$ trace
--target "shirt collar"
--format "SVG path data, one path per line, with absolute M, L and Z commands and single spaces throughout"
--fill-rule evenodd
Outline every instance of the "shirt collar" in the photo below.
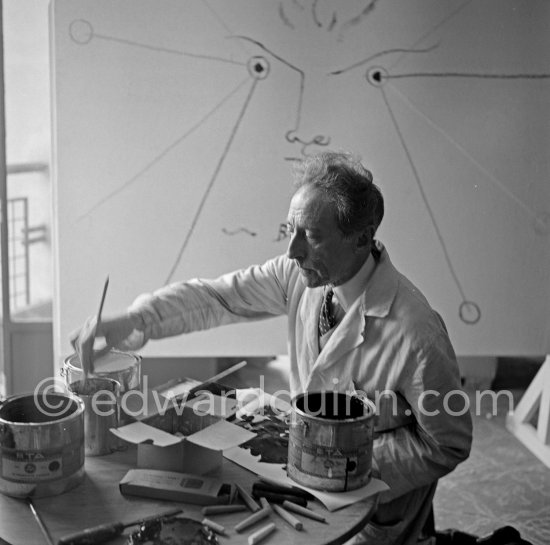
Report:
M 354 302 L 365 290 L 372 273 L 375 268 L 375 261 L 370 252 L 367 258 L 357 273 L 349 280 L 343 284 L 333 288 L 333 289 L 339 304 L 346 313 Z

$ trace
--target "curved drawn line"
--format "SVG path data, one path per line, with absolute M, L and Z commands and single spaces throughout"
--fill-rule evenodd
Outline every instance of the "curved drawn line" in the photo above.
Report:
M 264 45 L 260 42 L 252 38 L 242 35 L 233 35 L 228 38 L 235 39 L 241 39 L 250 42 L 259 47 L 272 56 L 290 68 L 299 72 L 302 73 L 304 72 L 284 59 L 270 50 Z
M 334 11 L 332 17 L 332 18 L 329 24 L 328 29 L 329 32 L 333 30 L 335 27 L 337 23 L 337 15 L 336 11 Z
M 172 143 L 143 167 L 140 171 L 135 174 L 128 180 L 102 198 L 88 210 L 77 218 L 78 222 L 88 215 L 92 213 L 113 197 L 128 187 L 140 178 L 143 174 L 149 170 L 172 150 L 195 131 L 226 103 L 238 90 L 242 88 L 249 78 L 247 77 L 229 93 L 204 116 L 200 120 L 181 136 Z
M 393 91 L 398 94 L 405 103 L 416 113 L 423 118 L 430 126 L 441 134 L 452 144 L 475 166 L 491 181 L 512 200 L 531 216 L 536 219 L 538 214 L 533 210 L 524 202 L 519 199 L 519 197 L 512 192 L 500 181 L 471 155 L 466 149 L 457 142 L 423 112 L 410 102 L 410 100 L 394 86 L 390 84 Z
M 416 73 L 390 74 L 382 75 L 383 79 L 395 79 L 404 78 L 423 77 L 446 78 L 467 78 L 490 79 L 550 79 L 550 74 L 546 73 L 530 74 L 526 73 L 510 74 L 497 74 L 479 73 L 457 72 L 443 72 L 439 73 L 420 72 Z
M 222 228 L 222 232 L 228 236 L 232 236 L 236 235 L 240 233 L 245 233 L 253 237 L 254 237 L 258 234 L 257 233 L 252 231 L 249 229 L 245 227 L 240 227 L 242 228 L 238 228 L 231 230 L 229 230 L 225 228 Z
M 378 0 L 369 0 L 367 4 L 359 14 L 345 22 L 341 26 L 340 30 L 340 34 L 344 33 L 349 27 L 357 25 L 373 11 L 375 7 Z
M 417 53 L 424 53 L 429 52 L 435 49 L 439 46 L 439 41 L 437 43 L 431 46 L 427 47 L 423 49 L 411 49 L 395 48 L 381 51 L 351 65 L 342 69 L 336 70 L 328 73 L 328 75 L 338 75 L 368 63 L 375 59 L 388 54 L 396 53 L 400 52 Z
M 211 3 L 207 0 L 203 0 L 203 2 L 210 11 L 221 26 L 229 35 L 233 35 L 234 33 L 228 26 L 226 23 L 222 18 L 210 4 Z M 241 45 L 242 50 L 248 55 L 248 51 L 245 47 Z
M 196 211 L 185 239 L 179 250 L 178 254 L 165 282 L 166 283 L 170 282 L 181 260 L 197 224 L 205 204 L 221 169 L 222 164 L 227 156 L 241 122 L 245 114 L 252 97 L 254 91 L 259 80 L 253 79 L 252 85 L 246 98 L 243 107 L 240 112 L 224 149 L 213 174 Z
M 285 11 L 284 10 L 284 6 L 282 2 L 279 2 L 279 5 L 278 10 L 279 16 L 285 25 L 294 30 L 295 28 L 288 17 L 287 16 Z
M 230 38 L 242 39 L 250 42 L 256 45 L 294 71 L 298 72 L 300 79 L 300 84 L 298 101 L 296 119 L 296 126 L 289 131 L 290 132 L 297 131 L 301 123 L 301 115 L 305 82 L 305 72 L 290 63 L 270 50 L 260 42 L 247 36 L 239 35 L 235 35 Z
M 455 16 L 461 11 L 468 5 L 473 1 L 471 0 L 467 0 L 448 15 L 444 17 L 441 21 L 432 27 L 425 33 L 418 38 L 411 46 L 411 49 L 413 49 L 422 42 L 429 36 Z M 405 51 L 400 55 L 390 67 L 391 68 L 399 63 L 409 52 Z
M 157 52 L 173 54 L 195 58 L 218 61 L 221 62 L 238 65 L 245 65 L 244 63 L 225 58 L 208 55 L 194 54 L 179 50 L 149 45 L 126 39 L 120 38 L 99 34 L 94 34 L 94 37 L 105 40 L 141 48 Z
M 314 22 L 318 27 L 322 27 L 322 24 L 319 19 L 317 14 L 317 10 L 318 0 L 313 0 L 311 7 L 312 17 Z
M 439 242 L 449 269 L 461 296 L 464 301 L 466 297 L 451 260 L 444 240 L 441 232 L 438 226 L 433 212 L 431 208 L 417 170 L 409 150 L 405 142 L 404 137 L 398 124 L 390 105 L 385 92 L 383 88 L 380 88 L 385 103 L 401 144 L 404 150 L 411 168 L 422 198 L 429 215 L 430 219 Z

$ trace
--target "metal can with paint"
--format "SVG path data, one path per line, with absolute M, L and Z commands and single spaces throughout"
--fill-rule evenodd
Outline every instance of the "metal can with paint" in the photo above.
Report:
M 337 492 L 353 490 L 368 484 L 371 476 L 374 417 L 376 412 L 375 405 L 367 399 L 341 392 L 306 392 L 295 397 L 292 401 L 292 411 L 289 429 L 289 439 L 287 473 L 297 483 L 316 489 Z
M 94 360 L 94 376 L 109 378 L 117 381 L 120 385 L 120 391 L 122 394 L 130 390 L 139 390 L 141 383 L 141 357 L 135 354 L 112 349 L 106 353 Z M 61 373 L 64 377 L 68 386 L 82 379 L 83 373 L 82 368 L 78 354 L 75 353 L 65 359 Z
M 72 382 L 69 389 L 84 402 L 84 434 L 85 456 L 100 456 L 112 453 L 120 446 L 120 442 L 116 436 L 110 432 L 110 428 L 118 428 L 120 419 L 120 384 L 115 380 L 104 377 L 90 377 L 83 381 Z
M 78 397 L 68 392 L 37 392 L 39 393 L 17 395 L 7 399 L 0 405 L 0 492 L 13 497 L 40 497 L 58 495 L 78 485 L 84 477 L 84 404 Z

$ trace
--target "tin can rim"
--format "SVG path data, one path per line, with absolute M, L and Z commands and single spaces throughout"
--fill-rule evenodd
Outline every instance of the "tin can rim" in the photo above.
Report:
M 38 422 L 17 422 L 5 419 L 2 415 L 2 410 L 9 404 L 13 403 L 22 399 L 31 397 L 35 399 L 45 393 L 24 393 L 11 396 L 1 402 L 0 403 L 0 425 L 16 426 L 21 427 L 27 427 L 31 428 L 38 427 L 42 427 L 50 425 L 56 425 L 77 418 L 84 413 L 85 409 L 84 401 L 80 397 L 69 391 L 65 391 L 61 392 L 48 392 L 44 395 L 64 397 L 69 399 L 76 404 L 76 409 L 65 416 L 50 421 Z
M 334 394 L 344 395 L 350 398 L 354 398 L 360 401 L 364 406 L 368 408 L 368 412 L 362 416 L 346 418 L 333 418 L 321 417 L 306 412 L 297 407 L 298 401 L 307 395 L 316 394 L 323 394 L 327 392 L 319 391 L 309 391 L 298 394 L 292 398 L 291 403 L 293 412 L 303 417 L 312 419 L 320 422 L 332 424 L 355 423 L 372 418 L 376 416 L 376 405 L 370 400 L 363 396 L 354 396 L 344 392 L 330 392 Z

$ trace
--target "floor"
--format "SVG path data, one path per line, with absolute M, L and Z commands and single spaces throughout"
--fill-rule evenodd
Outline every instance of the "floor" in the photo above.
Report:
M 474 433 L 473 446 L 470 457 L 453 472 L 440 480 L 434 503 L 436 526 L 438 530 L 454 528 L 479 536 L 488 535 L 497 528 L 507 525 L 515 527 L 523 538 L 537 545 L 550 545 L 550 470 L 505 428 L 505 418 L 509 405 L 507 396 L 499 395 L 494 416 L 492 401 L 488 396 L 481 401 L 479 414 L 474 414 Z M 522 390 L 511 390 L 515 405 L 523 394 Z
M 455 471 L 440 480 L 434 502 L 436 526 L 437 530 L 456 529 L 479 536 L 485 536 L 501 526 L 510 525 L 516 528 L 523 538 L 535 545 L 550 545 L 550 469 L 537 458 L 505 428 L 505 417 L 511 403 L 513 408 L 522 395 L 524 388 L 520 381 L 515 381 L 514 385 L 523 387 L 514 390 L 500 389 L 504 384 L 500 381 L 498 392 L 510 391 L 510 396 L 505 393 L 498 395 L 493 409 L 493 398 L 489 395 L 483 396 L 477 408 L 474 390 L 469 388 L 474 426 L 473 446 L 469 459 L 457 467 Z M 232 378 L 236 384 L 247 384 L 252 387 L 262 387 L 269 392 L 289 388 L 285 360 L 252 360 Z M 264 374 L 262 385 L 258 376 Z

